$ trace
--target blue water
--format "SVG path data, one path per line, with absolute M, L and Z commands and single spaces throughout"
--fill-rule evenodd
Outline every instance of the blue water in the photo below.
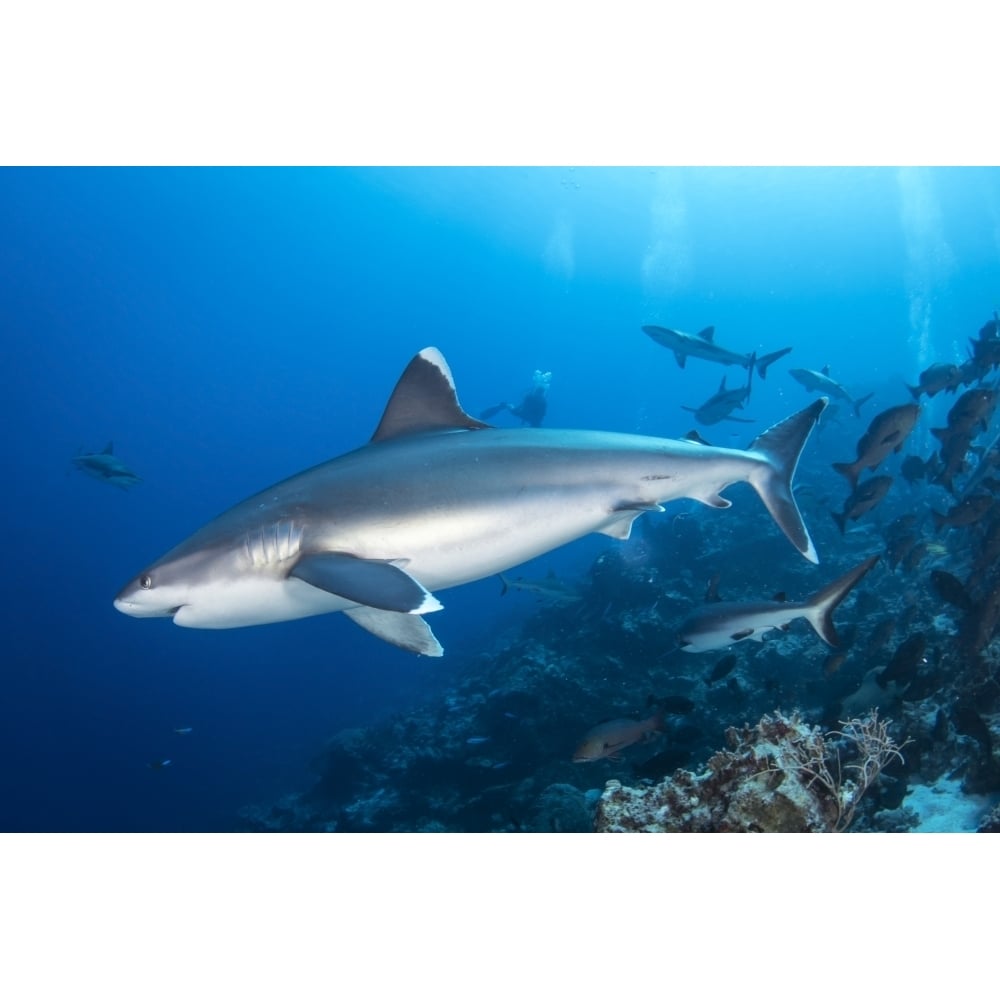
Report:
M 0 175 L 0 318 L 4 422 L 2 687 L 0 691 L 0 830 L 228 830 L 240 807 L 309 785 L 311 761 L 336 730 L 373 721 L 429 695 L 490 645 L 509 611 L 492 580 L 449 591 L 432 625 L 448 652 L 443 660 L 418 659 L 381 643 L 338 615 L 243 630 L 210 632 L 124 617 L 110 603 L 126 580 L 214 515 L 262 487 L 368 440 L 398 374 L 416 351 L 433 344 L 445 354 L 470 412 L 524 393 L 536 368 L 553 372 L 546 425 L 681 435 L 692 425 L 679 404 L 697 405 L 739 371 L 691 360 L 685 370 L 638 329 L 647 322 L 693 331 L 714 323 L 718 342 L 737 351 L 795 349 L 755 387 L 752 414 L 761 428 L 811 399 L 787 374 L 787 367 L 823 367 L 857 395 L 877 388 L 884 406 L 907 399 L 904 385 L 934 360 L 964 360 L 966 342 L 1000 305 L 1000 172 L 992 169 L 328 169 L 4 170 Z M 70 458 L 109 441 L 145 481 L 127 494 L 73 470 Z M 533 566 L 582 570 L 607 539 L 584 539 Z M 716 444 L 746 444 L 746 429 L 722 424 L 703 431 Z

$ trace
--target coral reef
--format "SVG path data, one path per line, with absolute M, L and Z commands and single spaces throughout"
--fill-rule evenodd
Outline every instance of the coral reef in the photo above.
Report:
M 816 489 L 798 494 L 831 578 L 887 544 L 892 550 L 836 612 L 841 647 L 831 652 L 802 621 L 759 642 L 746 641 L 716 655 L 684 652 L 675 641 L 680 622 L 713 591 L 734 602 L 761 597 L 761 566 L 770 565 L 767 587 L 805 595 L 815 589 L 816 576 L 806 561 L 775 563 L 772 527 L 765 512 L 745 504 L 736 518 L 684 503 L 640 519 L 627 543 L 609 543 L 573 584 L 574 601 L 553 604 L 513 591 L 504 597 L 504 630 L 484 628 L 479 651 L 440 662 L 420 701 L 370 725 L 338 733 L 315 759 L 312 787 L 244 810 L 237 826 L 243 830 L 552 832 L 618 828 L 896 831 L 919 827 L 920 817 L 905 799 L 914 788 L 953 787 L 961 797 L 1000 795 L 1000 638 L 993 635 L 988 602 L 968 609 L 941 601 L 932 587 L 933 570 L 944 567 L 961 574 L 980 558 L 978 528 L 953 529 L 946 544 L 922 537 L 910 511 L 912 499 L 892 493 L 873 516 L 841 536 L 826 511 L 831 501 Z M 571 754 L 585 733 L 606 719 L 649 718 L 656 704 L 667 710 L 664 732 L 606 759 L 574 765 Z M 905 759 L 890 755 L 876 781 L 865 770 L 849 725 L 892 717 L 892 737 Z M 824 481 L 829 456 L 804 459 L 803 480 Z M 971 617 L 980 625 L 973 648 L 957 640 Z M 900 557 L 893 541 L 902 532 L 920 558 Z M 865 785 L 864 798 L 837 794 Z M 785 716 L 775 706 L 798 706 Z M 639 808 L 655 820 L 639 822 Z
M 904 762 L 899 746 L 889 734 L 889 724 L 873 716 L 848 721 L 840 731 L 823 734 L 819 727 L 808 725 L 796 711 L 787 716 L 779 712 L 764 716 L 754 727 L 727 730 L 728 749 L 711 756 L 704 771 L 697 774 L 682 770 L 652 788 L 630 788 L 611 780 L 599 802 L 596 821 L 597 832 L 814 832 L 843 831 L 850 826 L 862 798 L 888 764 Z

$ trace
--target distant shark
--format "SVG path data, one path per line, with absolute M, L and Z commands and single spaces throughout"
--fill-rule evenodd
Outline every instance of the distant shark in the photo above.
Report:
M 696 335 L 654 325 L 644 325 L 641 329 L 655 341 L 673 352 L 680 367 L 685 368 L 687 357 L 696 357 L 728 366 L 737 365 L 747 369 L 755 365 L 761 378 L 766 378 L 767 368 L 775 361 L 788 354 L 793 349 L 789 347 L 758 358 L 753 354 L 739 354 L 714 344 L 714 326 L 707 327 Z
M 177 625 L 199 628 L 228 628 L 276 622 L 339 611 L 380 638 L 415 653 L 438 656 L 444 651 L 421 615 L 442 608 L 433 592 L 497 574 L 593 531 L 627 540 L 633 521 L 645 512 L 662 510 L 661 502 L 686 497 L 720 509 L 732 505 L 719 492 L 732 483 L 749 482 L 792 544 L 811 562 L 819 561 L 792 494 L 792 479 L 802 449 L 827 400 L 821 399 L 761 434 L 746 451 L 657 438 L 600 431 L 489 427 L 460 408 L 449 367 L 437 349 L 427 348 L 413 358 L 398 382 L 369 444 L 285 480 L 238 504 L 210 522 L 135 577 L 117 594 L 115 608 L 134 617 L 172 617 Z
M 579 602 L 583 596 L 577 589 L 568 586 L 559 579 L 554 572 L 550 570 L 547 576 L 540 580 L 532 580 L 519 577 L 513 580 L 503 574 L 499 574 L 502 585 L 501 595 L 505 594 L 511 589 L 533 594 L 540 600 L 557 605 L 567 605 Z
M 820 637 L 830 646 L 840 645 L 831 614 L 882 556 L 878 554 L 869 558 L 802 602 L 787 602 L 783 598 L 770 601 L 706 604 L 685 621 L 680 629 L 681 648 L 692 653 L 721 649 L 746 639 L 752 639 L 759 642 L 772 630 L 786 630 L 794 620 L 805 618 Z
M 126 490 L 139 483 L 143 480 L 113 454 L 113 442 L 109 442 L 101 453 L 83 454 L 75 457 L 71 460 L 77 468 L 93 477 Z
M 682 406 L 681 408 L 693 413 L 697 421 L 705 425 L 710 425 L 726 420 L 749 423 L 753 420 L 731 416 L 731 412 L 737 408 L 742 409 L 745 402 L 749 400 L 754 367 L 750 364 L 747 385 L 738 388 L 726 389 L 726 376 L 722 378 L 719 389 L 715 394 L 697 408 Z M 755 359 L 752 354 L 751 359 Z
M 852 406 L 856 417 L 860 417 L 860 409 L 863 404 L 873 397 L 873 392 L 855 400 L 842 385 L 830 377 L 828 364 L 819 372 L 807 369 L 790 369 L 788 374 L 799 383 L 808 391 L 813 391 L 844 400 Z

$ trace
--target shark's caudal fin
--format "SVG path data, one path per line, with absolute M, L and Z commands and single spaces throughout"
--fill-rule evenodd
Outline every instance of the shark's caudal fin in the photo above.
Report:
M 820 397 L 809 406 L 768 429 L 753 442 L 748 450 L 762 456 L 766 461 L 750 476 L 750 482 L 775 521 L 796 548 L 811 562 L 818 563 L 818 555 L 800 514 L 792 492 L 792 482 L 801 452 L 809 435 L 829 401 L 828 397 Z
M 832 620 L 832 613 L 860 581 L 881 558 L 881 554 L 876 554 L 828 585 L 808 599 L 803 614 L 817 633 L 828 645 L 835 646 L 839 645 L 839 639 Z
M 788 347 L 756 359 L 756 365 L 758 373 L 761 379 L 766 379 L 767 369 L 772 363 L 791 352 L 792 348 Z
M 860 410 L 863 404 L 870 400 L 874 396 L 874 391 L 856 400 L 852 401 L 852 406 L 856 417 L 860 418 Z

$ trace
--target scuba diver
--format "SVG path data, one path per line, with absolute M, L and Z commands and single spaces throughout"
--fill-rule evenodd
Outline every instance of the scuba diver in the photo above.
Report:
M 505 409 L 521 420 L 523 424 L 527 424 L 533 427 L 539 427 L 545 415 L 547 407 L 547 393 L 551 379 L 551 372 L 543 372 L 537 369 L 534 373 L 532 385 L 519 404 L 515 406 L 507 402 L 502 402 L 486 409 L 480 415 L 480 419 L 486 420 Z

